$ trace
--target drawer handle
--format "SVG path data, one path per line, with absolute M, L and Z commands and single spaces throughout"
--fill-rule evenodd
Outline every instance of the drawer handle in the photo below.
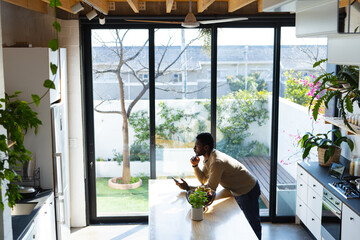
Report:
M 313 199 L 316 199 L 315 195 L 314 197 L 313 195 Z
M 301 177 L 303 174 L 304 173 L 300 173 Z
M 313 219 L 312 217 L 312 221 L 315 221 L 314 217 Z
M 339 201 L 335 201 L 335 204 L 338 205 L 341 203 Z
M 350 220 L 354 220 L 354 218 L 352 217 L 350 217 Z
M 316 187 L 315 183 L 314 185 L 313 183 L 313 187 Z
M 301 183 L 300 186 L 303 186 Z
M 330 200 L 333 200 L 333 197 L 330 197 Z
M 301 203 L 300 205 L 299 203 L 299 207 L 302 207 Z M 351 218 L 350 220 L 352 220 Z

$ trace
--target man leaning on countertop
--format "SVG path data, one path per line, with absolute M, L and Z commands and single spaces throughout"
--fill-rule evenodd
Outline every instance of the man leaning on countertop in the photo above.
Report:
M 202 171 L 198 166 L 200 158 L 192 158 L 190 161 L 194 169 L 195 175 L 202 185 L 206 185 L 215 191 L 218 185 L 219 184 L 231 191 L 240 208 L 241 208 L 255 233 L 260 240 L 261 238 L 261 228 L 259 212 L 259 205 L 260 187 L 256 179 L 240 162 L 229 156 L 215 149 L 214 148 L 214 139 L 210 133 L 201 133 L 196 138 L 194 149 L 196 156 L 203 156 L 204 158 Z M 175 182 L 182 190 L 187 190 L 191 187 L 181 178 L 181 182 Z

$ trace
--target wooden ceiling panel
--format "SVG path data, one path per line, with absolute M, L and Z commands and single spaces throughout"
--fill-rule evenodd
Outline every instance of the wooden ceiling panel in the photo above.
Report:
M 166 0 L 166 13 L 170 13 L 171 12 L 174 1 L 175 0 Z
M 21 7 L 22 7 L 39 12 L 43 13 L 47 13 L 47 7 L 46 3 L 45 3 L 41 0 L 3 0 L 5 1 Z
M 228 3 L 228 12 L 233 12 L 251 3 L 257 1 L 255 0 L 229 0 Z
M 108 0 L 82 0 L 86 3 L 93 7 L 97 10 L 101 12 L 106 15 L 108 14 L 109 8 L 108 4 Z
M 137 0 L 127 0 L 128 3 L 132 9 L 135 13 L 139 13 L 139 1 Z
M 80 1 L 78 0 L 60 0 L 61 4 L 61 6 L 59 6 L 59 8 L 68 12 L 72 13 L 71 9 L 71 5 L 72 6 L 78 2 Z M 51 1 L 49 0 L 42 0 L 43 2 L 48 3 Z
M 206 9 L 213 3 L 216 1 L 214 0 L 198 0 L 197 6 L 198 8 L 198 12 L 200 13 L 204 11 Z

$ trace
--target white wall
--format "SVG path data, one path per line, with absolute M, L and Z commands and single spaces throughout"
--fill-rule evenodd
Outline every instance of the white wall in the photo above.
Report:
M 82 97 L 80 50 L 80 45 L 79 24 L 77 20 L 67 21 L 63 20 L 58 22 L 60 22 L 62 30 L 59 36 L 59 46 L 67 49 L 68 90 L 69 142 L 70 175 L 70 217 L 71 227 L 81 227 L 86 226 L 86 215 L 85 192 L 85 169 L 84 152 L 83 121 L 82 114 L 83 110 Z
M 12 231 L 11 212 L 9 207 L 5 198 L 6 183 L 3 182 L 0 190 L 0 194 L 2 195 L 3 202 L 4 204 L 4 208 L 3 212 L 0 208 L 0 239 L 9 240 L 13 239 Z M 3 44 L 2 37 L 2 1 L 0 1 L 0 98 L 3 98 L 5 90 L 4 85 L 3 63 L 3 51 L 2 42 Z M 1 126 L 0 130 L 0 134 L 5 134 L 5 132 L 3 128 Z

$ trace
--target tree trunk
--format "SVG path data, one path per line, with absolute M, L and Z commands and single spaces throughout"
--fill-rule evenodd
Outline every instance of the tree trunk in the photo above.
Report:
M 120 96 L 121 106 L 121 113 L 123 120 L 122 132 L 123 136 L 123 168 L 122 183 L 127 184 L 131 183 L 130 182 L 131 175 L 130 174 L 130 156 L 129 135 L 129 130 L 128 132 L 129 126 L 127 114 L 125 103 L 124 86 L 121 75 L 120 74 L 120 67 L 118 73 L 117 71 L 117 76 L 119 83 Z
M 125 113 L 125 116 L 123 116 L 123 125 L 122 129 L 123 135 L 123 170 L 122 183 L 126 184 L 130 183 L 130 177 L 131 179 L 130 170 L 130 150 L 129 143 L 128 120 Z

